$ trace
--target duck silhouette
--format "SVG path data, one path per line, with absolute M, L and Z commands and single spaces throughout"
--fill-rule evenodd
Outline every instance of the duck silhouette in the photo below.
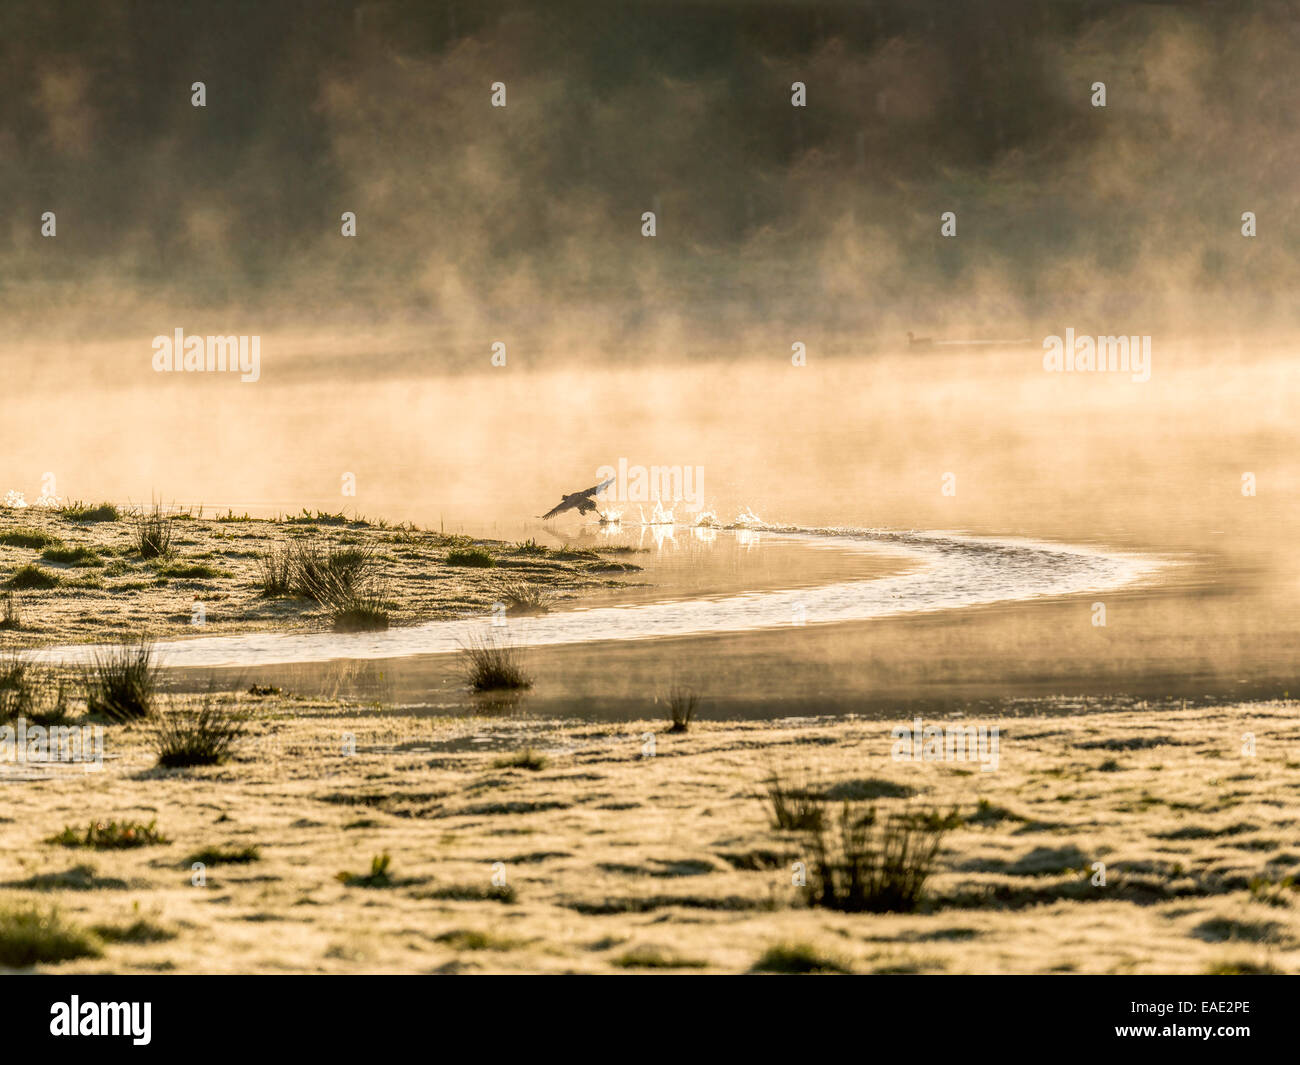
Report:
M 605 481 L 586 490 L 564 495 L 560 503 L 545 514 L 541 516 L 541 520 L 548 520 L 570 509 L 577 509 L 581 515 L 598 510 L 597 504 L 593 501 L 593 497 L 615 482 L 615 478 L 610 478 Z

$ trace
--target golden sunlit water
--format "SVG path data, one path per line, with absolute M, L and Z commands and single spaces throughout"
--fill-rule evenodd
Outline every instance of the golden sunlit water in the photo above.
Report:
M 1297 436 L 1289 403 L 1296 371 L 1289 346 L 1183 342 L 1153 348 L 1151 379 L 1044 372 L 1040 349 L 899 350 L 792 365 L 782 355 L 642 370 L 583 367 L 411 375 L 402 369 L 346 373 L 327 383 L 277 371 L 278 341 L 263 343 L 263 379 L 255 385 L 199 377 L 113 388 L 72 418 L 73 397 L 53 386 L 29 388 L 13 411 L 18 468 L 60 470 L 63 493 L 264 514 L 336 509 L 495 538 L 561 543 L 614 542 L 644 550 L 645 578 L 617 596 L 628 604 L 647 594 L 687 603 L 712 590 L 781 592 L 856 578 L 861 563 L 844 551 L 775 550 L 781 537 L 754 531 L 749 551 L 692 526 L 693 514 L 678 500 L 676 527 L 641 527 L 649 503 L 622 502 L 628 524 L 604 529 L 572 512 L 546 524 L 535 518 L 562 492 L 595 479 L 601 466 L 679 467 L 698 470 L 693 510 L 714 511 L 724 525 L 748 509 L 770 528 L 943 532 L 1070 545 L 1174 563 L 1135 586 L 1109 592 L 1105 627 L 1092 624 L 1094 595 L 1055 595 L 1030 604 L 933 608 L 925 618 L 863 622 L 809 612 L 803 632 L 691 637 L 690 646 L 594 651 L 581 679 L 565 675 L 556 696 L 617 697 L 629 687 L 601 668 L 601 654 L 644 659 L 649 672 L 667 655 L 678 669 L 724 670 L 756 655 L 802 679 L 774 702 L 843 707 L 854 699 L 975 696 L 996 688 L 1095 693 L 1255 693 L 1288 688 L 1300 627 L 1295 591 L 1300 570 L 1288 530 L 1296 529 Z M 738 703 L 772 701 L 770 678 L 745 666 L 727 696 Z M 141 378 L 144 354 L 122 346 L 114 359 Z M 444 650 L 390 638 L 395 657 Z M 356 497 L 341 495 L 341 478 L 355 475 Z M 603 632 L 593 624 L 580 639 L 598 644 Z M 1256 495 L 1242 494 L 1245 474 L 1254 474 Z M 836 663 L 833 683 L 819 663 Z

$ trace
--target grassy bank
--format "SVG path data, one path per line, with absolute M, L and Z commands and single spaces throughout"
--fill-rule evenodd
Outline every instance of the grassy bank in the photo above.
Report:
M 276 520 L 154 511 L 124 514 L 107 505 L 93 507 L 0 509 L 0 648 L 137 638 L 143 632 L 155 637 L 329 628 L 351 631 L 487 612 L 496 602 L 515 612 L 535 612 L 558 600 L 619 582 L 638 568 L 622 554 L 550 549 L 539 545 L 474 540 L 404 525 L 397 528 L 335 514 L 308 514 Z

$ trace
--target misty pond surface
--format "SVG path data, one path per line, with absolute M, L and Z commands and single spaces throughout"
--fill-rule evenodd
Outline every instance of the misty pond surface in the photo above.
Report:
M 127 386 L 69 419 L 66 395 L 38 389 L 14 413 L 15 462 L 78 471 L 60 485 L 70 497 L 150 498 L 262 514 L 338 508 L 341 472 L 357 476 L 350 512 L 486 537 L 584 545 L 600 535 L 574 517 L 548 524 L 532 517 L 618 461 L 701 469 L 703 505 L 727 521 L 747 507 L 778 529 L 880 531 L 871 536 L 718 532 L 710 543 L 690 528 L 621 531 L 642 570 L 611 591 L 520 625 L 536 685 L 520 704 L 533 712 L 644 716 L 675 680 L 700 688 L 714 714 L 874 712 L 918 700 L 947 703 L 1016 696 L 1174 696 L 1274 694 L 1293 688 L 1300 641 L 1300 557 L 1292 548 L 1300 514 L 1300 448 L 1291 407 L 1296 369 L 1292 346 L 1156 345 L 1151 380 L 1045 374 L 1035 349 L 883 353 L 790 366 L 788 361 L 512 371 L 509 375 L 420 373 L 374 361 L 374 373 L 332 383 L 276 370 L 276 340 L 264 338 L 261 382 L 177 382 L 167 405 L 151 390 Z M 398 629 L 382 637 L 246 636 L 241 666 L 215 666 L 197 639 L 177 682 L 200 686 L 211 667 L 261 682 L 462 712 L 471 705 L 450 650 L 483 618 Z M 1242 494 L 1243 470 L 1257 474 L 1258 495 Z M 1017 545 L 977 549 L 970 537 Z

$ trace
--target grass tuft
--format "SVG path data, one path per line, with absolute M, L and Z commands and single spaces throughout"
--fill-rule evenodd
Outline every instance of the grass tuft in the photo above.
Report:
M 174 519 L 165 513 L 159 503 L 154 503 L 151 511 L 135 514 L 134 533 L 136 548 L 143 559 L 167 557 L 170 553 L 174 526 Z
M 271 685 L 259 685 L 255 683 L 248 690 L 248 694 L 259 697 L 266 697 L 279 696 L 283 694 L 282 690 L 279 686 Z
M 110 503 L 103 503 L 96 505 L 87 504 L 81 501 L 67 503 L 60 511 L 62 517 L 73 522 L 86 523 L 108 522 L 120 520 L 121 514 L 118 508 Z
M 1266 876 L 1253 876 L 1248 883 L 1248 889 L 1253 900 L 1272 906 L 1279 907 L 1288 906 L 1297 888 L 1294 875 L 1288 875 L 1276 880 Z
M 804 893 L 809 905 L 847 912 L 913 912 L 919 905 L 946 832 L 962 823 L 955 808 L 949 812 L 902 810 L 880 817 L 874 806 L 863 810 L 858 800 L 845 799 L 835 820 L 829 814 L 830 797 L 806 787 L 787 787 L 775 772 L 768 778 L 766 795 L 775 828 L 806 833 L 811 854 Z
M 35 528 L 20 527 L 0 532 L 0 545 L 38 550 L 62 545 L 62 541 L 57 537 Z
M 700 695 L 689 688 L 674 686 L 667 697 L 670 726 L 668 730 L 671 733 L 683 733 L 687 732 L 700 704 Z
M 336 874 L 336 878 L 346 886 L 353 887 L 380 888 L 392 886 L 393 882 L 389 872 L 391 864 L 391 856 L 386 852 L 372 857 L 369 874 L 355 874 L 344 871 Z
M 812 852 L 805 895 L 810 905 L 846 912 L 915 912 L 924 896 L 924 886 L 932 873 L 944 834 L 960 821 L 955 813 L 900 811 L 881 817 L 873 806 L 862 813 L 854 802 L 843 802 L 838 820 L 838 838 L 832 831 L 825 816 L 809 833 Z
M 493 638 L 475 638 L 461 648 L 468 685 L 475 691 L 519 690 L 531 687 L 532 681 L 523 669 L 522 660 L 522 651 L 514 645 L 496 642 Z
M 357 632 L 386 630 L 389 626 L 388 590 L 385 584 L 373 583 L 367 587 L 359 589 L 350 589 L 328 603 L 332 626 L 336 632 Z
M 23 718 L 36 725 L 49 725 L 67 721 L 69 714 L 68 700 L 65 681 L 61 675 L 35 665 L 14 655 L 0 659 L 0 723 Z
M 44 550 L 41 556 L 43 561 L 60 564 L 82 567 L 98 566 L 103 564 L 103 560 L 95 550 L 82 545 L 77 545 L 72 547 L 62 546 L 50 547 Z
M 766 787 L 768 801 L 771 807 L 773 828 L 786 831 L 804 831 L 820 829 L 824 817 L 824 800 L 805 786 L 788 786 L 774 771 L 768 779 Z
M 540 771 L 548 766 L 548 758 L 528 747 L 521 751 L 495 760 L 493 764 L 495 768 L 519 768 L 534 771 Z
M 45 590 L 57 587 L 60 583 L 60 577 L 32 564 L 26 564 L 18 569 L 5 583 L 4 587 L 15 590 Z
M 0 965 L 10 968 L 24 968 L 39 964 L 52 964 L 84 957 L 98 957 L 101 953 L 101 943 L 94 934 L 64 921 L 55 909 L 43 911 L 33 907 L 13 907 L 0 910 Z
M 548 595 L 542 588 L 519 582 L 512 582 L 502 589 L 502 599 L 509 610 L 515 613 L 543 613 L 548 611 Z
M 28 716 L 34 703 L 35 695 L 31 664 L 15 655 L 10 655 L 0 662 L 0 723 Z
M 265 594 L 280 594 L 270 589 L 287 587 L 297 594 L 316 601 L 328 610 L 334 630 L 341 632 L 378 631 L 389 627 L 388 587 L 376 577 L 377 559 L 373 548 L 333 546 L 326 550 L 313 540 L 294 542 L 281 552 L 263 559 L 263 586 Z
M 154 661 L 152 646 L 144 640 L 137 644 L 125 644 L 96 655 L 93 664 L 84 676 L 88 712 L 119 723 L 148 718 L 152 712 L 159 670 Z
M 343 525 L 368 526 L 370 523 L 360 518 L 350 519 L 342 511 L 334 513 L 325 512 L 318 510 L 313 514 L 304 507 L 298 515 L 287 516 L 281 520 L 289 524 L 318 525 L 328 525 L 339 526 Z
M 276 544 L 260 552 L 257 559 L 262 594 L 268 597 L 281 597 L 290 594 L 293 587 L 294 569 L 294 554 L 292 546 L 288 544 Z
M 373 548 L 331 546 L 325 550 L 313 539 L 294 541 L 289 547 L 291 575 L 290 584 L 297 594 L 325 605 L 340 600 L 364 584 L 372 574 L 376 564 Z
M 23 629 L 21 601 L 13 591 L 7 591 L 3 598 L 3 616 L 0 616 L 0 630 L 15 631 Z
M 103 821 L 91 822 L 84 830 L 68 826 L 47 841 L 53 844 L 68 847 L 83 847 L 98 850 L 110 850 L 127 849 L 152 845 L 165 844 L 170 842 L 156 830 L 156 819 L 147 823 L 126 821 Z
M 229 576 L 226 572 L 206 563 L 198 562 L 189 563 L 173 562 L 162 566 L 157 569 L 157 575 L 161 577 L 184 579 L 213 579 Z
M 247 725 L 247 714 L 235 709 L 222 708 L 212 697 L 173 705 L 155 715 L 153 739 L 159 766 L 166 768 L 178 768 L 217 765 L 228 759 L 236 742 L 244 735 Z

